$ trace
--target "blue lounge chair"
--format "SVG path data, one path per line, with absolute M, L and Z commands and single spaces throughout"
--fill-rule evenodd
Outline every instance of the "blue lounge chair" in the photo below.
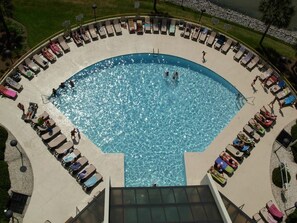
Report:
M 230 166 L 220 157 L 218 157 L 215 161 L 215 167 L 219 169 L 219 168 L 226 172 L 228 175 L 232 175 L 234 173 L 234 169 Z
M 103 180 L 103 177 L 100 175 L 102 174 L 96 173 L 93 175 L 87 180 L 83 183 L 83 189 L 86 191 L 93 187 L 94 186 L 98 183 Z
M 243 152 L 248 155 L 250 154 L 250 146 L 245 144 L 242 146 L 241 145 L 242 141 L 240 139 L 236 138 L 235 138 L 233 142 L 233 144 L 235 147 L 236 148 L 242 152 Z
M 86 158 L 86 156 L 85 158 L 84 156 L 80 158 L 75 162 L 70 165 L 68 171 L 69 169 L 69 173 L 74 174 L 79 171 L 86 165 L 87 165 L 88 161 Z
M 291 95 L 279 101 L 281 106 L 282 107 L 289 106 L 294 104 L 296 100 L 296 96 L 295 95 Z
M 81 153 L 78 149 L 74 149 L 71 153 L 69 153 L 62 158 L 61 162 L 63 166 L 67 166 L 68 165 L 74 161 L 79 157 L 80 157 Z

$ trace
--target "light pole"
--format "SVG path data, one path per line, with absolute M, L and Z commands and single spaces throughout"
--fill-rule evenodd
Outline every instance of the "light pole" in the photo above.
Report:
M 14 139 L 15 140 L 11 140 L 10 143 L 11 146 L 16 148 L 20 154 L 21 158 L 21 160 L 22 166 L 21 164 L 20 170 L 21 172 L 25 172 L 27 169 L 27 167 L 23 165 L 23 157 L 22 153 L 17 146 L 18 145 L 18 141 Z
M 201 19 L 203 15 L 204 12 L 205 14 L 206 10 L 205 9 L 201 9 L 201 15 L 200 13 L 199 24 L 201 20 Z
M 96 13 L 97 5 L 94 3 L 92 6 L 93 11 L 94 15 L 94 20 L 96 23 Z

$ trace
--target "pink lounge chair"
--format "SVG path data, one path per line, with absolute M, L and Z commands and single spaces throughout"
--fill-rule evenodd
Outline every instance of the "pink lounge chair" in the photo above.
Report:
M 284 215 L 276 206 L 272 201 L 271 199 L 269 202 L 267 202 L 266 206 L 268 210 L 268 211 L 274 218 L 278 220 L 282 220 L 282 219 Z
M 15 99 L 17 96 L 17 92 L 8 88 L 4 87 L 6 86 L 0 85 L 0 94 L 1 94 L 9 98 Z
M 54 42 L 50 42 L 50 48 L 54 54 L 56 54 L 58 56 L 63 54 L 61 48 L 58 46 L 59 45 Z

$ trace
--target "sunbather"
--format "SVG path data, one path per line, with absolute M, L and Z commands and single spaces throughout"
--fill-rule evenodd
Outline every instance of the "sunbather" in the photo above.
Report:
M 268 127 L 269 127 L 273 124 L 273 120 L 270 120 L 266 118 L 261 114 L 259 112 L 255 114 L 255 117 L 258 122 L 260 122 L 261 125 L 267 128 Z
M 276 120 L 277 117 L 278 116 L 268 111 L 265 106 L 263 106 L 260 111 L 261 111 L 261 114 L 263 114 L 265 118 L 272 120 Z
M 250 146 L 245 144 L 244 142 L 237 138 L 236 137 L 233 141 L 233 144 L 232 145 L 237 149 L 242 152 L 243 152 L 247 155 L 251 154 L 250 153 Z
M 228 153 L 224 152 L 223 151 L 220 155 L 221 158 L 230 166 L 234 169 L 237 169 L 238 167 L 238 162 L 236 162 L 234 158 L 231 157 Z
M 254 146 L 255 144 L 254 140 L 245 135 L 243 132 L 239 132 L 237 136 L 239 136 L 237 137 L 247 145 Z

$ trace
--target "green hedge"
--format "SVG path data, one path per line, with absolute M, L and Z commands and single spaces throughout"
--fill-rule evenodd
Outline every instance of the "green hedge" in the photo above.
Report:
M 9 176 L 8 167 L 7 163 L 4 160 L 5 144 L 8 137 L 8 133 L 4 127 L 0 126 L 0 211 L 0 223 L 8 223 L 9 221 L 5 216 L 3 211 L 7 208 L 7 205 L 10 198 L 9 197 L 8 190 L 10 189 L 11 185 Z
M 280 168 L 278 167 L 274 169 L 272 173 L 272 180 L 275 186 L 280 187 L 278 188 L 282 188 L 282 182 Z M 288 183 L 290 182 L 291 178 L 290 174 L 287 170 L 288 179 Z M 283 168 L 282 173 L 283 171 L 283 176 L 285 176 L 285 171 Z
M 297 142 L 291 146 L 291 150 L 293 154 L 294 160 L 297 164 Z
M 296 123 L 293 127 L 292 125 L 291 132 L 291 134 L 294 142 L 297 138 L 297 125 Z
M 297 221 L 297 209 L 295 209 L 295 211 L 288 216 L 286 220 L 286 223 L 296 223 Z

